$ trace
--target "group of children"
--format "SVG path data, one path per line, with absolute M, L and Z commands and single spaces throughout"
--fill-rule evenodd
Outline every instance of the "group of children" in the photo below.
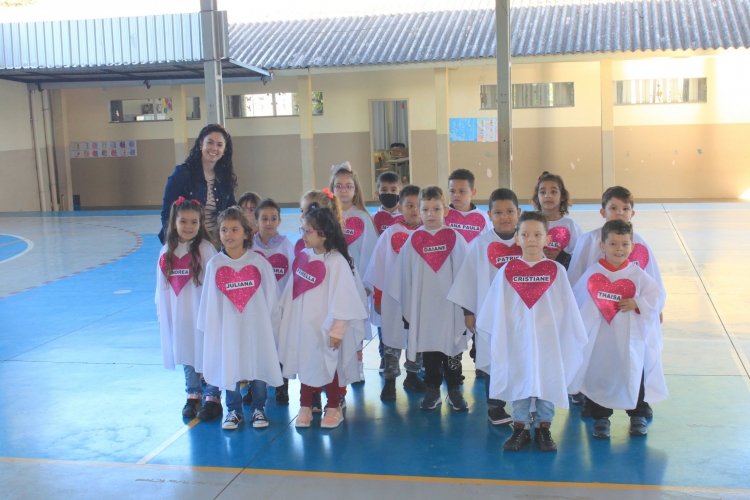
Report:
M 243 419 L 242 401 L 251 405 L 253 427 L 269 426 L 264 409 L 268 384 L 276 388 L 276 403 L 289 403 L 288 378 L 298 378 L 301 384 L 300 407 L 295 426 L 310 427 L 315 410 L 322 411 L 320 393 L 326 391 L 327 403 L 320 427 L 333 428 L 344 420 L 346 385 L 363 381 L 362 346 L 377 326 L 384 383 L 380 400 L 396 400 L 401 354 L 406 350 L 404 389 L 424 393 L 420 408 L 433 411 L 442 401 L 441 386 L 446 381 L 448 403 L 458 412 L 469 408 L 462 394 L 462 356 L 472 339 L 477 378 L 484 378 L 489 420 L 495 425 L 513 423 L 513 433 L 503 448 L 517 451 L 530 442 L 532 425 L 536 444 L 543 452 L 557 449 L 549 431 L 556 407 L 584 403 L 582 414 L 594 416 L 594 437 L 609 438 L 609 418 L 615 409 L 628 410 L 631 435 L 646 435 L 650 405 L 668 397 L 661 365 L 661 314 L 666 296 L 654 255 L 629 222 L 634 213 L 632 194 L 621 186 L 610 188 L 602 196 L 603 227 L 585 234 L 567 215 L 571 199 L 561 177 L 545 172 L 538 180 L 532 198 L 535 211 L 520 211 L 517 197 L 509 188 L 492 191 L 486 213 L 471 203 L 476 193 L 473 173 L 462 168 L 451 173 L 448 187 L 449 205 L 440 187 L 401 186 L 399 176 L 388 171 L 377 178 L 377 193 L 381 206 L 373 217 L 367 211 L 358 177 L 348 162 L 333 167 L 329 188 L 306 192 L 300 201 L 301 239 L 294 245 L 277 231 L 282 218 L 278 204 L 249 192 L 217 218 L 220 245 L 214 246 L 204 226 L 203 208 L 193 200 L 178 199 L 172 208 L 166 243 L 159 258 L 156 295 L 165 367 L 184 365 L 187 399 L 182 416 L 206 420 L 222 414 L 220 391 L 225 389 L 228 412 L 222 427 L 235 430 Z M 239 387 L 244 380 L 250 388 L 243 399 Z M 504 410 L 510 400 L 513 416 Z

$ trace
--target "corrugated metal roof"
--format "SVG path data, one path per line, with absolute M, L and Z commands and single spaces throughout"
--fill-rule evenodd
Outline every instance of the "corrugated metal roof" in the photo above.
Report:
M 230 56 L 252 66 L 275 70 L 434 62 L 494 58 L 496 54 L 496 22 L 494 9 L 460 9 L 446 11 L 238 24 L 229 25 Z M 623 51 L 708 49 L 750 47 L 750 0 L 646 0 L 636 1 L 614 0 L 600 2 L 585 0 L 515 0 L 511 8 L 512 57 Z

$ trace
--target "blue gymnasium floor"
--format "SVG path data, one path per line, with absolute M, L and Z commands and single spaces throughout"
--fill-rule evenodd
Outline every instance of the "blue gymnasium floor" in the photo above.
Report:
M 378 372 L 377 340 L 365 347 L 366 383 L 350 387 L 345 423 L 330 432 L 318 428 L 319 416 L 310 429 L 295 429 L 298 385 L 291 383 L 292 404 L 278 407 L 270 390 L 267 411 L 271 427 L 257 431 L 245 422 L 238 431 L 222 431 L 220 419 L 204 422 L 182 420 L 180 413 L 184 400 L 182 371 L 163 370 L 153 301 L 155 264 L 160 246 L 154 233 L 159 224 L 154 212 L 88 212 L 55 216 L 0 214 L 0 370 L 6 402 L 0 409 L 0 479 L 9 498 L 168 497 L 194 498 L 289 497 L 309 488 L 329 491 L 329 498 L 401 496 L 441 498 L 497 496 L 603 498 L 750 498 L 750 378 L 749 264 L 742 258 L 750 241 L 750 205 L 738 204 L 657 204 L 636 206 L 635 226 L 655 250 L 669 294 L 664 323 L 664 364 L 671 398 L 657 406 L 646 438 L 630 438 L 627 415 L 620 411 L 612 418 L 612 440 L 602 442 L 591 437 L 592 420 L 580 418 L 580 407 L 558 411 L 552 430 L 560 451 L 544 455 L 532 445 L 515 454 L 501 450 L 511 427 L 494 427 L 487 421 L 483 380 L 475 380 L 473 365 L 466 355 L 464 392 L 470 412 L 456 413 L 446 403 L 433 412 L 419 411 L 420 394 L 407 394 L 398 383 L 398 401 L 386 404 L 378 400 L 383 381 Z M 571 214 L 586 231 L 600 224 L 599 213 L 586 205 Z M 296 240 L 297 211 L 285 208 L 283 230 Z

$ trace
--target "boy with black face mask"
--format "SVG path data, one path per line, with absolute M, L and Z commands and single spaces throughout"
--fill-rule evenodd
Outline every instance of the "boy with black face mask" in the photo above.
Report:
M 395 172 L 387 171 L 380 174 L 377 179 L 375 195 L 382 204 L 374 216 L 375 225 L 379 235 L 398 220 L 404 220 L 402 215 L 398 210 L 399 196 L 402 186 L 399 177 Z

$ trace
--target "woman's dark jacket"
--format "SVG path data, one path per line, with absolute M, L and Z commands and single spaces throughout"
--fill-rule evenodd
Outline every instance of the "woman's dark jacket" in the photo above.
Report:
M 162 229 L 159 235 L 160 241 L 165 242 L 166 230 L 172 205 L 181 196 L 187 199 L 197 199 L 204 207 L 207 199 L 207 184 L 201 164 L 192 169 L 186 164 L 181 164 L 176 167 L 172 175 L 168 178 L 164 194 L 161 216 L 162 224 Z M 232 179 L 226 178 L 221 178 L 217 175 L 213 187 L 217 213 L 222 211 L 236 204 Z

